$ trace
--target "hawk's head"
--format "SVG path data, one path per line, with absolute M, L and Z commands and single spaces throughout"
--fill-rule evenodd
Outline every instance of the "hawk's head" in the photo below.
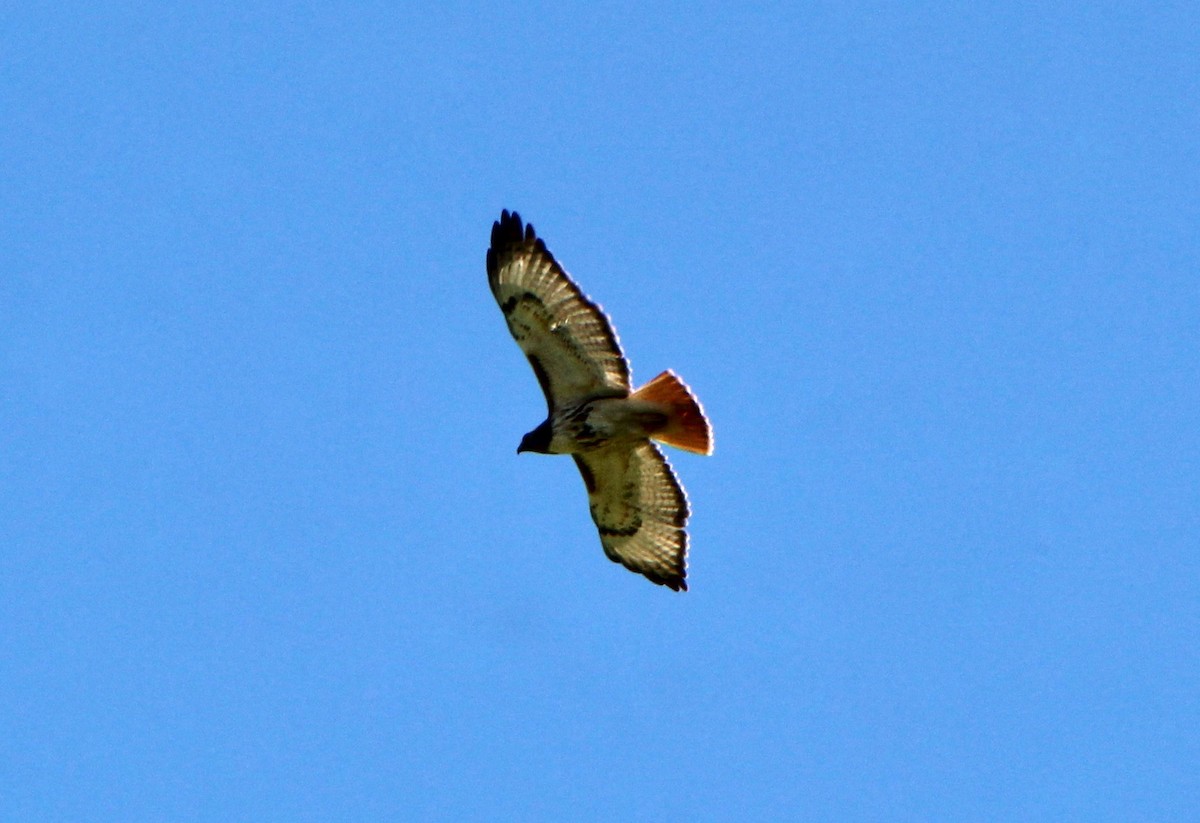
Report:
M 548 419 L 524 436 L 517 450 L 517 453 L 530 452 L 549 454 L 549 449 L 552 437 L 552 430 L 551 421 Z

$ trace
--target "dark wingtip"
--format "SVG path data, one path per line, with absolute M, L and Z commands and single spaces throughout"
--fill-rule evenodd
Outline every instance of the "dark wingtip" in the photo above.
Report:
M 663 586 L 677 592 L 684 592 L 688 591 L 688 585 L 684 575 L 666 577 L 652 573 L 646 570 L 640 570 L 641 574 L 655 584 Z
M 498 251 L 514 246 L 537 242 L 537 236 L 532 224 L 524 224 L 518 212 L 503 209 L 499 220 L 494 221 L 491 236 L 491 249 Z
M 519 238 L 522 232 L 520 217 L 515 212 L 511 213 L 506 209 L 502 211 L 499 221 L 494 221 L 491 240 L 493 249 L 506 242 L 511 242 L 514 235 Z M 516 228 L 514 233 L 514 223 Z
M 663 586 L 677 592 L 688 592 L 688 585 L 686 579 L 686 567 L 678 574 L 671 574 L 667 576 L 649 568 L 640 568 L 633 565 L 623 558 L 612 552 L 605 546 L 605 556 L 613 562 L 623 566 L 630 571 L 640 575 L 655 585 Z M 575 458 L 581 469 L 583 465 L 576 454 Z M 587 479 L 585 474 L 585 484 Z
M 494 292 L 496 285 L 495 280 L 507 255 L 512 253 L 513 248 L 522 244 L 526 231 L 518 213 L 503 209 L 499 220 L 494 221 L 491 233 L 490 244 L 486 257 L 486 266 L 489 276 L 489 280 Z

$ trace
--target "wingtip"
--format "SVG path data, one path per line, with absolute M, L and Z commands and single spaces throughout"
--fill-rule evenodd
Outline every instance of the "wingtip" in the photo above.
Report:
M 688 591 L 688 584 L 686 578 L 687 571 L 685 567 L 683 570 L 676 574 L 660 574 L 644 569 L 636 570 L 653 583 L 663 586 L 677 592 L 684 592 Z
M 491 248 L 496 249 L 508 246 L 517 246 L 523 243 L 530 244 L 538 241 L 535 229 L 532 224 L 523 222 L 519 213 L 514 210 L 502 209 L 500 219 L 493 223 L 491 242 Z

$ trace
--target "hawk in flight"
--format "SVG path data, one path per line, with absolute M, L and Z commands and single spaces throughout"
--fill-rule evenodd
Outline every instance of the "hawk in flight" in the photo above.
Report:
M 690 511 L 685 492 L 653 439 L 699 454 L 711 454 L 713 441 L 710 424 L 688 387 L 671 371 L 665 371 L 634 392 L 631 387 L 630 370 L 612 326 L 598 305 L 585 296 L 557 262 L 530 225 L 523 225 L 519 215 L 505 210 L 494 224 L 486 260 L 489 285 L 505 317 L 509 330 L 529 361 L 548 402 L 548 418 L 524 437 L 517 451 L 572 455 L 584 480 L 591 512 L 606 556 L 654 582 L 678 591 L 686 589 L 686 521 Z

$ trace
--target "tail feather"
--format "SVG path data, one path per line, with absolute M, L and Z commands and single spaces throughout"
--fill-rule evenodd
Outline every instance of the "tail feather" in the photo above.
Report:
M 711 428 L 701 406 L 689 389 L 678 376 L 669 370 L 663 372 L 633 393 L 630 398 L 662 405 L 668 409 L 668 421 L 666 426 L 652 435 L 656 439 L 681 449 L 707 455 L 712 453 L 713 443 Z

